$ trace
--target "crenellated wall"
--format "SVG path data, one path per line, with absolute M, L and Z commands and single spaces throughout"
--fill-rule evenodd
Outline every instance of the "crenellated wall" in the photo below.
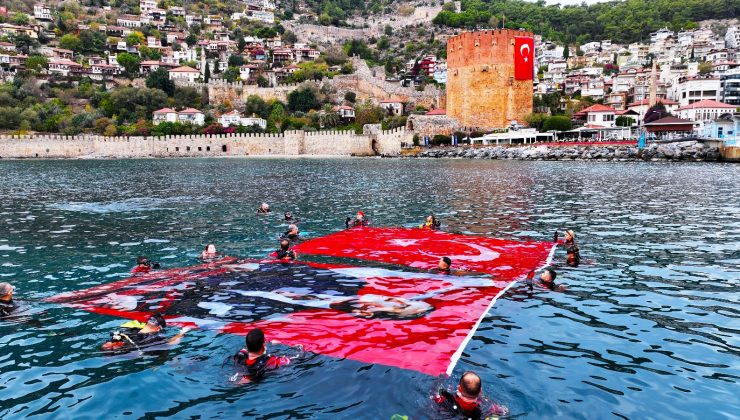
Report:
M 358 135 L 351 131 L 323 131 L 319 132 L 287 131 L 281 134 L 238 134 L 216 135 L 192 135 L 153 137 L 108 137 L 92 135 L 73 136 L 53 135 L 11 136 L 0 136 L 0 158 L 127 158 L 150 157 L 199 157 L 222 156 L 289 156 L 302 155 L 353 156 L 371 156 L 379 153 L 390 155 L 400 153 L 401 139 L 412 135 L 402 128 L 372 134 Z

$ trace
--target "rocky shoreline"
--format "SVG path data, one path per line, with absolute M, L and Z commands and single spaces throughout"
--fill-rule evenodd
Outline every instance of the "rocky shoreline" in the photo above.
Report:
M 695 141 L 675 143 L 652 144 L 641 150 L 634 146 L 615 145 L 559 146 L 534 145 L 530 146 L 492 146 L 473 148 L 436 148 L 425 150 L 414 156 L 422 158 L 457 158 L 511 160 L 537 160 L 570 161 L 590 160 L 603 161 L 685 161 L 712 162 L 721 160 L 720 150 L 715 146 L 711 146 Z

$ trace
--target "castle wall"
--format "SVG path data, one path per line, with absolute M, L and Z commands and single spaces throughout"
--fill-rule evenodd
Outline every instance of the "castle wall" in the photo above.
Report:
M 10 136 L 0 136 L 0 158 L 132 158 L 155 157 L 205 157 L 228 156 L 286 156 L 309 155 L 344 156 L 370 156 L 376 154 L 373 145 L 383 145 L 380 149 L 385 154 L 397 154 L 400 150 L 401 139 L 411 134 L 402 129 L 358 135 L 351 131 L 323 131 L 319 132 L 287 131 L 282 134 L 238 134 L 216 135 L 191 135 L 156 137 L 108 137 L 93 135 L 70 136 L 54 135 Z
M 447 49 L 447 63 L 448 67 L 446 108 L 447 115 L 459 121 L 461 126 L 482 129 L 502 128 L 510 125 L 512 121 L 524 122 L 524 117 L 532 112 L 533 80 L 514 80 L 514 36 L 532 36 L 531 33 L 515 30 L 492 30 L 463 33 L 448 40 Z

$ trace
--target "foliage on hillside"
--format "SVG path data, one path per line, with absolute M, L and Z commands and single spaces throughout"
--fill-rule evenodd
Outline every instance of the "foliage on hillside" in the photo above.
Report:
M 440 12 L 433 20 L 434 24 L 462 28 L 487 27 L 500 27 L 503 23 L 508 28 L 524 28 L 543 35 L 547 39 L 563 42 L 580 44 L 595 40 L 610 39 L 616 42 L 634 42 L 647 39 L 650 33 L 666 26 L 673 30 L 696 28 L 696 22 L 711 19 L 728 19 L 737 17 L 740 10 L 740 0 L 655 0 L 649 1 L 637 0 L 614 1 L 587 5 L 571 6 L 547 5 L 541 0 L 535 3 L 522 0 L 462 0 L 462 13 L 457 13 L 447 10 Z

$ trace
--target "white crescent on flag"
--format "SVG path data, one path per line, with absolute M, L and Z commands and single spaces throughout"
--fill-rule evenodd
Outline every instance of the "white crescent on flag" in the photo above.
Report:
M 524 43 L 526 44 L 522 44 L 520 48 L 520 53 L 522 56 L 525 62 L 527 62 L 530 54 L 531 50 L 528 44 Z M 526 48 L 527 52 L 525 54 L 525 50 Z

